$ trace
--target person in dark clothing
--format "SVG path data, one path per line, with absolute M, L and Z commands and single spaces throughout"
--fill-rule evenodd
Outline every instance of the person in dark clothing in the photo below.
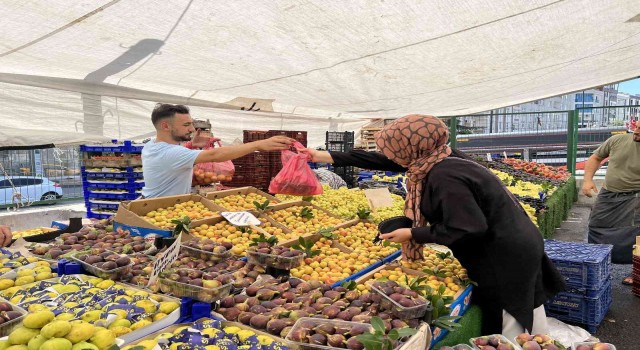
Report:
M 469 277 L 479 285 L 474 291 L 474 302 L 481 307 L 483 315 L 482 334 L 502 333 L 510 339 L 525 331 L 532 333 L 547 333 L 543 303 L 565 287 L 564 280 L 544 252 L 544 243 L 540 233 L 517 200 L 497 177 L 486 168 L 448 146 L 448 129 L 440 119 L 431 116 L 409 115 L 386 125 L 376 137 L 376 143 L 382 153 L 356 150 L 349 152 L 329 152 L 306 149 L 313 161 L 378 170 L 407 172 L 407 196 L 404 215 L 413 220 L 413 227 L 394 231 L 381 237 L 403 245 L 403 259 L 422 259 L 422 243 L 435 243 L 448 246 L 466 269 Z

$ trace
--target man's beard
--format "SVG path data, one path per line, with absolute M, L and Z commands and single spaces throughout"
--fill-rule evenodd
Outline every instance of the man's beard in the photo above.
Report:
M 177 142 L 182 142 L 191 141 L 191 134 L 183 135 L 178 135 L 176 134 L 172 131 L 171 135 L 173 140 Z

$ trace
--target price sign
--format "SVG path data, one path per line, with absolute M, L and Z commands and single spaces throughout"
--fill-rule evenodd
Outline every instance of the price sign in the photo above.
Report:
M 369 189 L 364 190 L 364 193 L 369 203 L 370 209 L 374 210 L 385 207 L 389 207 L 393 205 L 393 200 L 387 187 L 383 188 Z
M 491 162 L 492 160 L 491 154 L 489 153 L 486 154 L 487 160 L 487 161 Z
M 245 211 L 239 212 L 221 212 L 220 214 L 228 221 L 235 226 L 240 226 L 259 225 L 261 224 L 260 220 L 255 217 L 254 215 L 249 212 Z
M 180 234 L 175 241 L 164 253 L 164 254 L 152 263 L 152 270 L 149 281 L 148 285 L 154 284 L 156 280 L 160 273 L 172 264 L 177 258 L 179 255 L 182 237 Z

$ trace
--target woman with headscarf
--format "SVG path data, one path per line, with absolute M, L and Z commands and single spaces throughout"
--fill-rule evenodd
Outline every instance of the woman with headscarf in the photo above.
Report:
M 423 259 L 422 243 L 435 243 L 448 246 L 468 272 L 469 278 L 477 283 L 473 298 L 475 303 L 480 306 L 483 315 L 482 334 L 503 334 L 510 339 L 525 331 L 535 334 L 548 332 L 543 304 L 551 296 L 564 289 L 564 281 L 544 252 L 544 243 L 541 235 L 517 200 L 493 173 L 447 145 L 449 128 L 436 117 L 421 115 L 408 115 L 385 126 L 376 136 L 376 143 L 381 152 L 352 151 L 348 153 L 307 150 L 314 161 L 332 163 L 338 166 L 353 166 L 369 169 L 392 171 L 406 171 L 408 180 L 405 216 L 413 220 L 413 227 L 396 230 L 380 237 L 402 245 L 404 259 Z

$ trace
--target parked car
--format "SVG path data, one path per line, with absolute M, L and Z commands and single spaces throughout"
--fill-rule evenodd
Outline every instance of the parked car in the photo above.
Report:
M 15 186 L 15 191 L 21 194 L 21 199 L 23 203 L 41 201 L 55 200 L 60 198 L 64 195 L 61 186 L 57 183 L 52 181 L 45 177 L 31 176 L 0 176 L 0 205 L 6 205 L 14 203 L 13 197 Z

